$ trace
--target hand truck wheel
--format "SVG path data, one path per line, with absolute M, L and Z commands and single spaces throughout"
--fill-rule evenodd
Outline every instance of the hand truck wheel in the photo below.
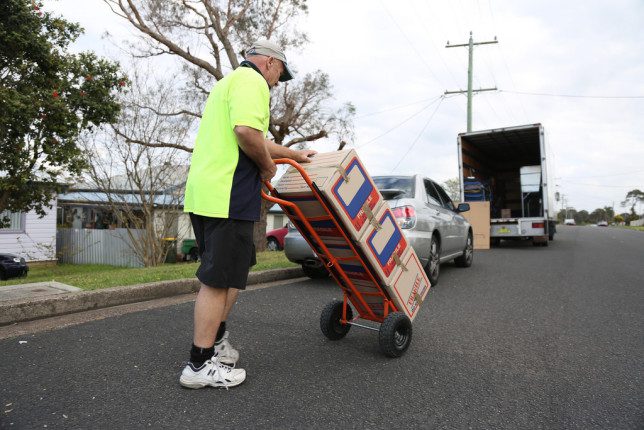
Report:
M 323 334 L 330 340 L 339 340 L 346 336 L 352 326 L 349 324 L 342 324 L 340 321 L 342 317 L 343 305 L 343 301 L 333 301 L 326 305 L 321 314 L 320 321 L 320 327 Z M 347 306 L 346 316 L 348 321 L 353 318 L 353 313 L 351 307 Z
M 379 345 L 381 350 L 386 356 L 394 358 L 402 356 L 410 345 L 412 337 L 412 324 L 409 318 L 403 312 L 393 312 L 387 316 L 381 325 L 379 331 Z

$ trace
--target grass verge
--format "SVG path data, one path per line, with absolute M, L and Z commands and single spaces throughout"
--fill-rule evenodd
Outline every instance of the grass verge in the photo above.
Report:
M 103 265 L 78 265 L 68 264 L 34 265 L 30 268 L 29 275 L 25 278 L 14 278 L 4 281 L 0 281 L 0 287 L 10 285 L 38 282 L 55 281 L 80 288 L 84 290 L 92 290 L 104 288 L 160 281 L 193 278 L 199 264 L 190 261 L 185 263 L 167 264 L 155 267 L 141 268 L 131 268 Z M 283 252 L 258 252 L 257 257 L 257 264 L 250 269 L 254 271 L 293 267 L 298 267 L 287 260 Z
M 619 228 L 627 229 L 632 230 L 640 231 L 644 231 L 644 226 L 619 226 Z

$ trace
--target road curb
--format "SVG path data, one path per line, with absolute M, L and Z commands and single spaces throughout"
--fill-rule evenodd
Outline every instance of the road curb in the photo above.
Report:
M 197 279 L 180 279 L 182 280 L 165 281 L 73 293 L 67 293 L 39 298 L 13 300 L 0 303 L 0 326 L 26 321 L 109 307 L 191 293 L 198 291 L 199 285 Z M 303 276 L 302 268 L 297 268 L 278 269 L 250 272 L 247 285 L 263 283 L 295 278 Z

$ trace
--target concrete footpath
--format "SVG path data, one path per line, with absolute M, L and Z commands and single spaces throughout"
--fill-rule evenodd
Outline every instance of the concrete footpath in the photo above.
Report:
M 0 301 L 0 326 L 26 321 L 115 306 L 157 299 L 196 292 L 199 288 L 199 283 L 196 278 L 179 280 L 165 281 L 79 292 L 65 290 L 60 287 L 60 293 L 43 295 L 37 293 L 45 289 L 29 287 L 21 289 L 17 286 L 2 287 L 15 289 L 14 298 Z M 248 285 L 263 283 L 295 278 L 303 276 L 302 268 L 277 269 L 253 272 L 249 274 Z

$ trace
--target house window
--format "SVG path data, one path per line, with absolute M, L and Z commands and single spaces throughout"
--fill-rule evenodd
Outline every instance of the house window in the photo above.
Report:
M 24 232 L 25 220 L 24 214 L 21 212 L 15 212 L 3 211 L 0 215 L 0 219 L 3 221 L 0 228 L 0 233 L 9 233 Z
M 278 229 L 284 227 L 284 215 L 274 215 L 273 220 L 273 229 Z

